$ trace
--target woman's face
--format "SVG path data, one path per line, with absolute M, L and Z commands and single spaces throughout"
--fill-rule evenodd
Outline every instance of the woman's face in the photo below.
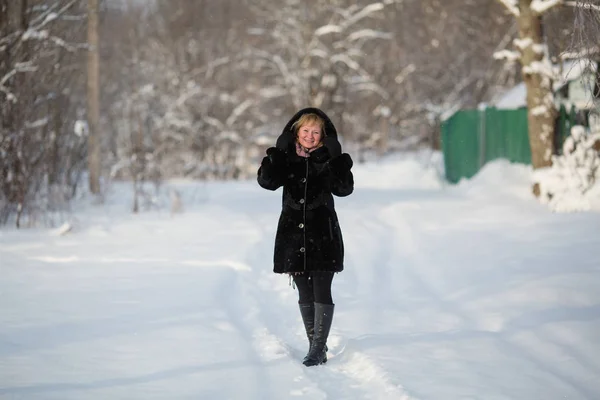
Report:
M 322 139 L 322 135 L 321 126 L 317 123 L 312 124 L 305 124 L 300 127 L 298 131 L 298 141 L 301 146 L 308 150 L 314 149 L 319 146 Z

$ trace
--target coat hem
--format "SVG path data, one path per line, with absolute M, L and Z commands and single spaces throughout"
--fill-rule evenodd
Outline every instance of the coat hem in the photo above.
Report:
M 311 273 L 312 272 L 317 272 L 317 273 L 321 272 L 338 273 L 343 271 L 345 269 L 340 269 L 333 270 L 325 269 L 318 269 L 303 271 L 279 271 L 273 270 L 273 273 L 278 274 L 301 274 L 307 272 Z

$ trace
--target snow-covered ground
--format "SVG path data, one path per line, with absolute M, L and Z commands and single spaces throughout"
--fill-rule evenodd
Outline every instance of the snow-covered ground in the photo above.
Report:
M 335 318 L 329 344 L 329 363 L 308 369 L 300 363 L 307 347 L 293 289 L 285 276 L 271 274 L 272 247 L 282 193 L 265 191 L 254 182 L 228 183 L 172 182 L 183 193 L 184 213 L 171 215 L 167 208 L 130 215 L 128 186 L 115 186 L 105 207 L 83 207 L 74 213 L 74 229 L 63 236 L 51 229 L 0 230 L 0 399 L 239 399 L 250 400 L 313 399 L 403 399 L 448 400 L 553 399 L 594 400 L 600 398 L 600 218 L 599 212 L 555 214 L 529 196 L 530 169 L 501 162 L 490 163 L 475 179 L 452 186 L 441 185 L 434 168 L 423 163 L 423 157 L 408 155 L 355 167 L 355 194 L 336 201 L 346 246 L 346 270 L 334 279 Z

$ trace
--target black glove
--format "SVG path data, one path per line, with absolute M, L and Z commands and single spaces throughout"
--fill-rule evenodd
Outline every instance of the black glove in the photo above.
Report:
M 295 139 L 294 133 L 290 131 L 284 131 L 278 138 L 276 142 L 276 147 L 284 151 L 288 151 L 294 145 Z
M 284 166 L 286 163 L 287 158 L 286 154 L 282 149 L 275 147 L 271 147 L 267 149 L 266 153 L 269 159 L 269 160 L 273 166 Z
M 326 136 L 323 140 L 323 144 L 328 150 L 331 157 L 336 157 L 341 155 L 342 151 L 341 146 L 339 142 L 336 137 L 330 136 Z
M 351 169 L 353 165 L 353 161 L 348 153 L 344 153 L 339 156 L 332 158 L 329 163 L 331 169 L 335 174 L 340 175 L 346 173 Z

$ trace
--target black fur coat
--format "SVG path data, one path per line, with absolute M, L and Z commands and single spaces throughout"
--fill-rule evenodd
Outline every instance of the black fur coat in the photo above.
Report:
M 279 220 L 275 242 L 274 261 L 274 272 L 279 273 L 308 272 L 318 271 L 339 272 L 343 270 L 344 245 L 332 194 L 338 196 L 346 196 L 352 193 L 354 184 L 351 169 L 353 162 L 347 153 L 342 153 L 335 128 L 325 113 L 315 108 L 308 108 L 300 111 L 289 121 L 278 140 L 276 146 L 268 149 L 259 169 L 257 180 L 261 187 L 273 191 L 283 186 L 282 210 Z M 295 134 L 291 131 L 292 124 L 307 112 L 319 115 L 325 122 L 326 136 L 323 140 L 324 145 L 310 153 L 308 158 L 297 156 L 295 149 Z

